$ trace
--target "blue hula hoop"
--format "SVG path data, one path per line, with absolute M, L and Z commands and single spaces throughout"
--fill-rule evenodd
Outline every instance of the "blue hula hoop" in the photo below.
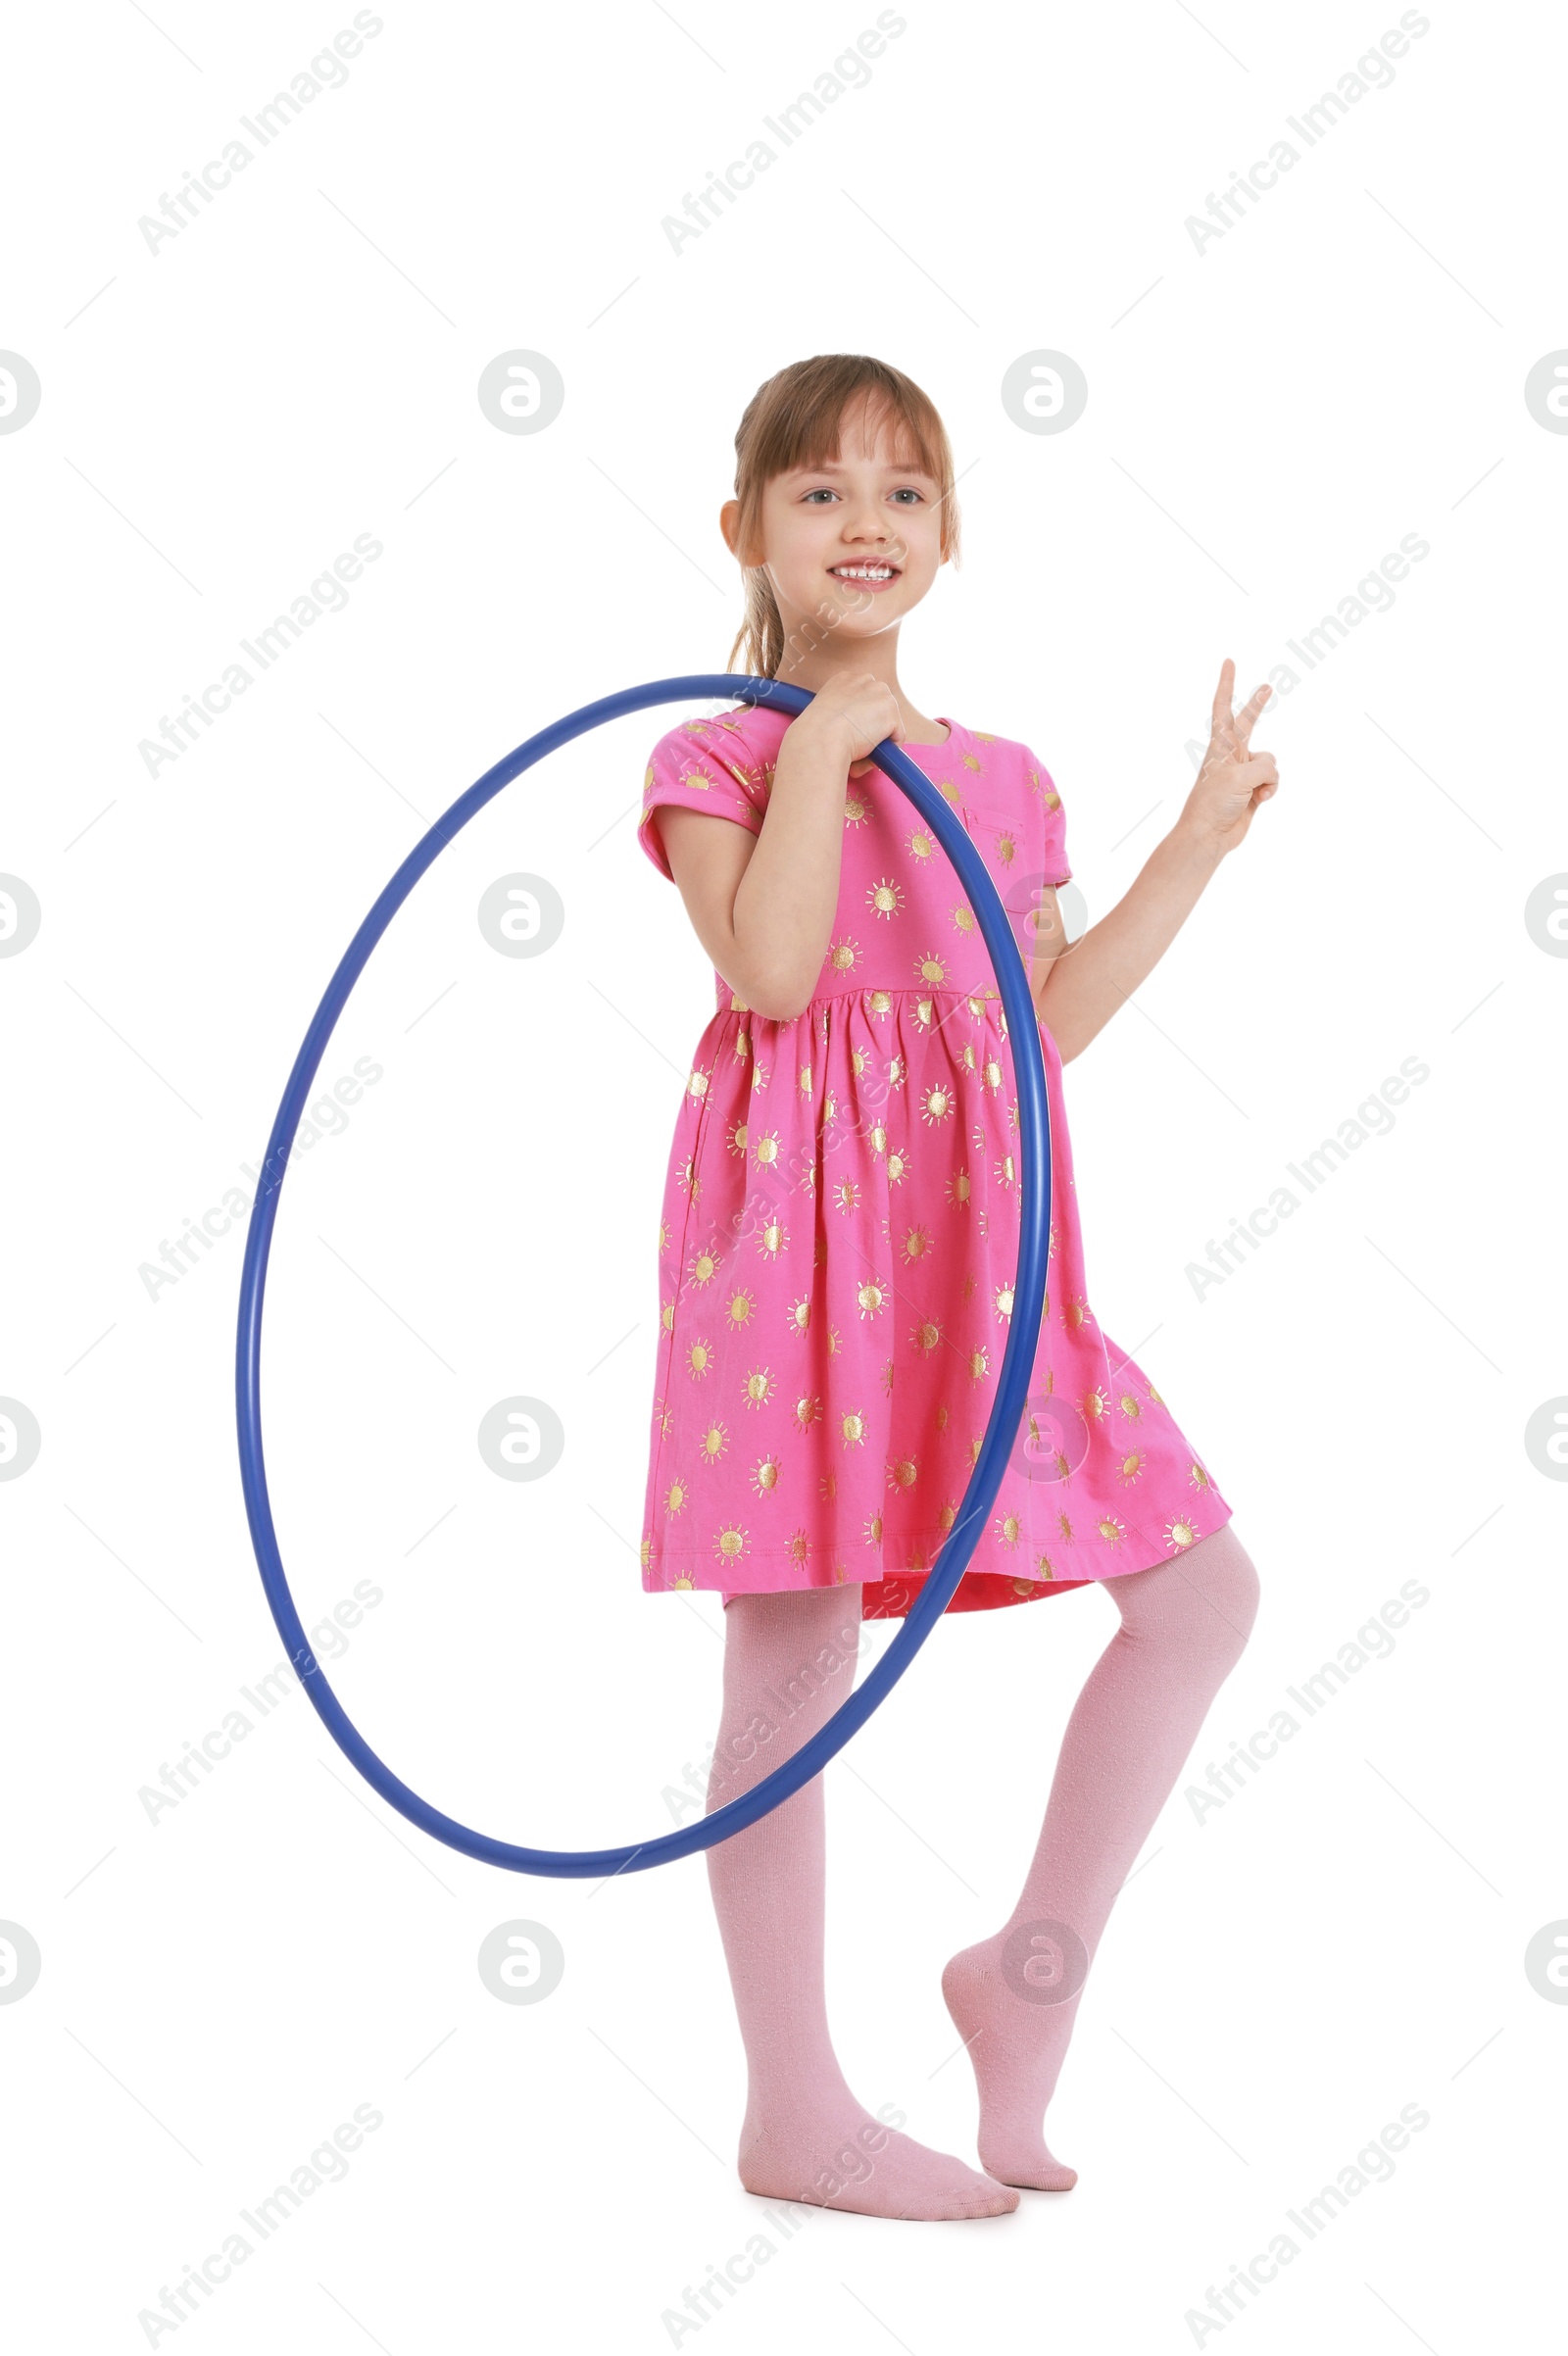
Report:
M 251 1214 L 240 1290 L 236 1356 L 238 1447 L 247 1516 L 266 1595 L 291 1664 L 329 1734 L 360 1774 L 402 1816 L 453 1849 L 507 1870 L 542 1876 L 585 1878 L 650 1868 L 715 1845 L 763 1816 L 811 1780 L 857 1732 L 906 1672 L 958 1587 L 996 1494 L 1026 1401 L 1046 1292 L 1051 1203 L 1051 1134 L 1044 1062 L 1028 977 L 1001 900 L 979 855 L 948 804 L 913 761 L 889 739 L 869 756 L 930 824 L 964 886 L 995 969 L 1013 1046 L 1021 1143 L 1020 1243 L 1009 1328 L 992 1412 L 957 1517 L 896 1640 L 826 1724 L 760 1783 L 700 1820 L 643 1842 L 587 1851 L 535 1849 L 481 1834 L 447 1816 L 404 1784 L 371 1749 L 344 1710 L 314 1654 L 293 1599 L 277 1545 L 266 1476 L 260 1403 L 260 1356 L 267 1269 L 279 1194 L 310 1090 L 326 1046 L 370 953 L 419 878 L 464 826 L 513 779 L 574 738 L 620 716 L 671 702 L 742 701 L 800 714 L 813 699 L 808 691 L 770 679 L 726 672 L 649 681 L 583 707 L 523 742 L 461 795 L 408 855 L 368 911 L 326 988 L 295 1061 L 276 1113 Z

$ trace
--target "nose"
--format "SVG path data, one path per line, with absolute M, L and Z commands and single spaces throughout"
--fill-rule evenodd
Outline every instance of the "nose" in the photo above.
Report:
M 840 532 L 847 541 L 860 542 L 870 540 L 882 543 L 888 537 L 885 519 L 873 497 L 868 495 L 848 498 Z

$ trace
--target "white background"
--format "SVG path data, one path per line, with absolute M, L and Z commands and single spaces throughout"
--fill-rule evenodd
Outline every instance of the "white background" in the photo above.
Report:
M 363 2103 L 383 2125 L 165 2344 L 223 2350 L 669 2347 L 666 2311 L 760 2230 L 733 2171 L 744 2073 L 701 1858 L 610 1884 L 509 1877 L 426 1841 L 358 1781 L 298 1691 L 156 1823 L 139 1795 L 278 1661 L 237 1482 L 231 1368 L 242 1227 L 153 1299 L 139 1270 L 259 1160 L 301 1036 L 354 928 L 426 824 L 500 756 L 564 711 L 640 679 L 724 667 L 740 597 L 717 528 L 741 409 L 773 369 L 817 350 L 874 352 L 928 388 L 956 445 L 964 549 L 906 631 L 901 675 L 917 706 L 1034 745 L 1054 773 L 1091 918 L 1112 906 L 1182 805 L 1222 658 L 1247 693 L 1408 533 L 1431 553 L 1258 726 L 1284 782 L 1149 983 L 1066 1078 L 1093 1301 L 1213 1468 L 1263 1581 L 1260 1618 L 1105 1934 L 1049 2126 L 1079 2185 L 967 2229 L 815 2215 L 685 2346 L 1190 2348 L 1189 2314 L 1407 2103 L 1431 2124 L 1218 2339 L 1278 2351 L 1515 2345 L 1543 2297 L 1559 2203 L 1562 2010 L 1526 1979 L 1527 1941 L 1568 1911 L 1558 1795 L 1563 1490 L 1526 1455 L 1526 1420 L 1568 1388 L 1559 1250 L 1563 963 L 1526 932 L 1526 897 L 1563 868 L 1560 554 L 1568 443 L 1526 410 L 1526 372 L 1568 339 L 1561 299 L 1563 26 L 1544 10 L 1450 8 L 1244 219 L 1199 253 L 1185 223 L 1399 21 L 1396 7 L 910 8 L 869 74 L 678 254 L 660 225 L 875 22 L 856 9 L 390 7 L 347 74 L 156 254 L 138 226 L 351 21 L 297 2 L 250 13 L 159 0 L 19 19 L 9 35 L 4 344 L 39 372 L 39 414 L 0 445 L 10 676 L 0 865 L 38 895 L 39 936 L 0 968 L 8 1129 L 1 1390 L 39 1421 L 38 1460 L 0 1490 L 7 1823 L 0 1912 L 39 1942 L 38 1985 L 1 2012 L 10 2336 L 27 2348 L 146 2346 L 138 2317 Z M 533 1844 L 593 1847 L 669 1829 L 667 1788 L 711 1740 L 721 1647 L 717 1599 L 645 1596 L 637 1563 L 657 1325 L 656 1232 L 667 1147 L 711 971 L 633 835 L 647 752 L 670 712 L 620 721 L 508 789 L 433 868 L 377 952 L 322 1060 L 323 1086 L 368 1055 L 383 1075 L 285 1185 L 270 1280 L 264 1393 L 276 1525 L 308 1625 L 368 1578 L 381 1591 L 329 1675 L 374 1745 L 458 1818 Z M 1116 1614 L 1090 1589 L 1046 1606 L 955 1620 L 829 1774 L 831 2017 L 860 2098 L 973 2159 L 973 2091 L 937 1988 L 944 1958 L 1004 1921 L 1032 1847 L 1064 1717 Z M 329 614 L 156 777 L 137 748 L 363 533 L 384 551 Z M 1199 1299 L 1186 1269 L 1409 1056 L 1431 1076 L 1242 1269 Z M 1200 1821 L 1185 1794 L 1411 1579 L 1429 1600 L 1244 1792 Z M 518 1393 L 555 1404 L 567 1446 L 549 1480 L 498 1481 L 474 1446 L 480 1416 Z M 475 922 L 481 892 L 516 869 L 554 881 L 567 925 L 548 957 L 499 957 Z M 1091 397 L 1067 433 L 1021 432 L 999 398 L 1008 364 L 1040 347 L 1077 359 Z M 567 1960 L 548 2001 L 498 2003 L 475 1968 L 481 1939 L 514 1917 L 548 1926 Z M 566 399 L 543 433 L 498 432 L 474 396 L 482 368 L 514 347 L 550 356 Z

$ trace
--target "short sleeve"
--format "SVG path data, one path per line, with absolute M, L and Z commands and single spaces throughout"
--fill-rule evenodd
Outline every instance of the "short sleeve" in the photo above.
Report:
M 1026 745 L 1023 750 L 1027 785 L 1042 832 L 1043 848 L 1042 865 L 1046 882 L 1054 887 L 1071 879 L 1071 870 L 1066 846 L 1065 817 L 1060 795 L 1047 767 Z
M 768 779 L 762 766 L 748 759 L 744 741 L 733 722 L 686 721 L 661 738 L 654 748 L 646 771 L 638 838 L 649 858 L 668 880 L 674 881 L 658 830 L 649 823 L 653 811 L 662 806 L 677 806 L 737 822 L 758 835 L 766 810 Z

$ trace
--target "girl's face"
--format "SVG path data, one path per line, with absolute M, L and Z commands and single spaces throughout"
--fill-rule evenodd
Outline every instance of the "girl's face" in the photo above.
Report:
M 906 438 L 884 417 L 867 428 L 863 397 L 845 408 L 836 460 L 773 477 L 764 488 L 760 518 L 762 549 L 746 552 L 745 563 L 764 563 L 787 635 L 808 615 L 850 640 L 872 638 L 895 624 L 926 595 L 942 562 L 940 485 L 919 467 L 897 463 Z M 739 502 L 730 501 L 721 514 L 721 524 L 733 551 Z

